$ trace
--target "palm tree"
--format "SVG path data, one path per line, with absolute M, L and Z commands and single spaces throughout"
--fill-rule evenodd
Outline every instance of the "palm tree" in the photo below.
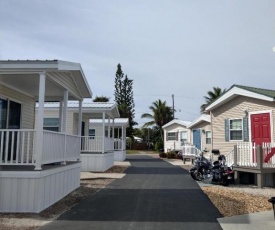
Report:
M 201 105 L 200 109 L 202 114 L 203 113 L 204 113 L 205 108 L 219 97 L 227 90 L 225 89 L 222 90 L 222 89 L 218 87 L 213 87 L 213 91 L 208 91 L 207 94 L 209 96 L 204 96 L 205 102 L 205 104 Z
M 152 104 L 149 108 L 152 112 L 152 114 L 148 113 L 146 113 L 142 114 L 141 118 L 145 118 L 150 119 L 152 120 L 148 122 L 143 125 L 143 127 L 147 127 L 150 126 L 155 125 L 159 128 L 161 136 L 162 141 L 163 139 L 163 135 L 162 126 L 164 125 L 173 119 L 173 109 L 170 107 L 166 105 L 166 101 L 161 101 L 160 99 L 156 101 L 152 103 Z

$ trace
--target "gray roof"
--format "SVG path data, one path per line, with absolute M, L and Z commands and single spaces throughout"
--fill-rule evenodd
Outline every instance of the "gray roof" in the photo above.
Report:
M 82 108 L 95 108 L 93 109 L 102 108 L 112 108 L 117 105 L 115 103 L 105 102 L 82 102 Z M 59 108 L 59 102 L 46 102 L 44 105 L 45 108 Z M 68 108 L 78 108 L 79 106 L 79 102 L 77 101 L 69 101 L 68 104 Z
M 192 122 L 188 121 L 185 121 L 177 119 L 175 119 L 171 121 L 164 125 L 162 128 L 165 128 L 173 124 L 178 124 L 186 127 Z
M 259 94 L 270 97 L 274 99 L 275 99 L 275 90 L 264 89 L 260 88 L 246 86 L 238 85 L 233 85 L 230 89 L 234 87 L 234 86 L 239 88 L 243 89 Z
M 129 119 L 127 118 L 115 118 L 114 121 L 114 125 L 117 126 L 124 126 L 128 127 L 129 125 Z M 102 124 L 103 122 L 103 120 L 101 119 L 90 119 L 89 123 L 92 124 Z M 108 123 L 108 121 L 109 120 L 105 119 L 105 123 Z M 111 123 L 113 122 L 111 121 L 110 121 Z
M 202 122 L 206 122 L 211 123 L 211 119 L 210 115 L 206 114 L 202 114 L 201 116 L 196 119 L 191 123 L 188 125 L 188 128 L 191 128 L 201 123 Z

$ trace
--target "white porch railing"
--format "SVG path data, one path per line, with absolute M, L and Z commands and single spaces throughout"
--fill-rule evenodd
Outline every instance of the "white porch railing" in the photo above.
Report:
M 123 149 L 122 145 L 123 143 L 121 139 L 114 139 L 114 150 L 122 150 Z
M 80 158 L 80 136 L 64 134 L 64 133 L 55 132 L 49 131 L 44 131 L 43 138 L 43 147 L 42 164 L 46 164 L 58 162 L 62 162 L 70 160 L 75 160 Z
M 261 147 L 262 151 L 262 157 L 259 157 L 263 160 L 260 162 L 257 152 L 258 149 L 255 143 L 247 142 L 243 142 L 245 143 L 238 143 L 236 147 L 237 165 L 239 166 L 254 167 L 258 167 L 260 163 L 261 164 L 263 168 L 274 167 L 275 167 L 275 155 L 273 155 L 266 163 L 265 160 L 266 160 L 268 155 L 272 150 L 275 146 L 275 144 L 273 143 L 263 143 Z
M 225 155 L 226 159 L 226 165 L 230 167 L 233 165 L 234 165 L 234 149 L 232 149 L 229 153 Z
M 263 143 L 262 149 L 263 153 L 263 167 L 265 168 L 270 167 L 274 168 L 275 166 L 275 153 L 269 160 L 268 154 L 272 151 L 272 147 L 274 150 L 275 146 L 275 143 Z
M 95 137 L 87 136 L 82 136 L 81 139 L 81 151 L 84 152 L 100 152 L 100 153 L 104 152 L 113 151 L 114 149 L 114 143 L 113 138 L 104 137 L 100 136 L 93 136 Z M 103 148 L 103 139 L 104 141 L 104 151 Z
M 1 129 L 0 132 L 0 165 L 34 165 L 35 161 L 35 150 L 34 146 L 35 134 L 35 130 L 24 129 L 18 130 L 20 129 Z
M 197 155 L 202 152 L 200 151 L 202 150 L 197 149 L 196 146 L 192 145 L 184 145 L 182 146 L 181 147 L 183 156 L 184 155 Z
M 251 142 L 244 142 L 242 143 L 237 143 L 237 165 L 240 166 L 255 167 L 257 166 L 256 159 L 256 145 Z
M 76 135 L 66 135 L 66 160 L 71 160 L 80 159 L 81 141 L 81 137 Z
M 36 165 L 36 154 L 35 149 L 36 131 L 27 129 L 14 129 L 16 130 L 8 129 L 0 129 L 0 165 Z M 43 130 L 43 149 L 41 160 L 41 165 L 46 164 L 54 163 L 63 162 L 70 160 L 75 160 L 80 158 L 80 136 L 67 135 L 63 133 L 48 131 Z
M 43 147 L 42 164 L 47 164 L 57 162 L 61 162 L 64 160 L 65 150 L 65 136 L 63 133 L 48 131 L 44 131 L 43 134 Z

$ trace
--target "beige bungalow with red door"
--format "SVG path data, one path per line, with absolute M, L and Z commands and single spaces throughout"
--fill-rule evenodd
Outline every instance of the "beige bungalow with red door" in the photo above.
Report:
M 237 171 L 238 167 L 242 171 L 253 173 L 257 176 L 258 184 L 264 185 L 275 185 L 275 179 L 274 172 L 275 164 L 275 156 L 272 156 L 270 160 L 265 163 L 263 162 L 266 156 L 274 146 L 275 102 L 275 90 L 270 90 L 252 87 L 238 85 L 234 85 L 207 107 L 205 111 L 210 113 L 212 130 L 212 149 L 219 149 L 221 154 L 228 156 L 229 161 L 231 161 Z M 263 143 L 268 143 L 267 145 L 269 149 L 261 149 L 266 152 L 257 157 L 256 146 L 267 146 Z

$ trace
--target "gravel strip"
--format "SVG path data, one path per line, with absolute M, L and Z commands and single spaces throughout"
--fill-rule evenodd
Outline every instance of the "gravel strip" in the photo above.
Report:
M 255 186 L 237 185 L 231 185 L 228 187 L 219 186 L 215 186 L 201 187 L 204 192 L 210 199 L 214 205 L 218 208 L 221 214 L 226 217 L 237 215 L 241 215 L 245 214 L 258 212 L 272 210 L 272 205 L 268 201 L 269 197 L 275 196 L 275 188 L 263 188 L 261 189 Z

